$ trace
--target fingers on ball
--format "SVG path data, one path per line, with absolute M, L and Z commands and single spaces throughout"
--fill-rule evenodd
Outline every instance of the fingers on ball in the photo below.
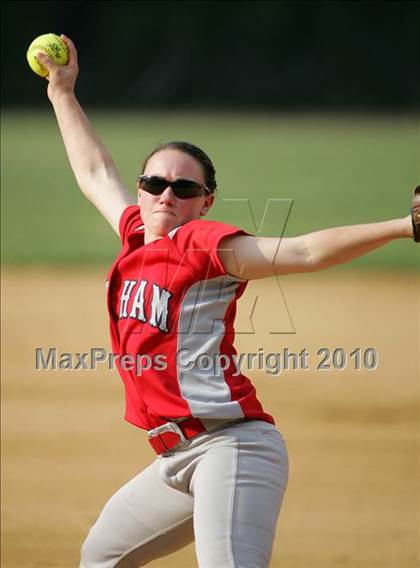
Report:
M 69 55 L 69 59 L 68 64 L 77 63 L 77 51 L 75 46 L 73 42 L 69 37 L 64 34 L 61 34 L 61 38 L 67 46 L 68 48 Z
M 39 52 L 34 55 L 34 57 L 41 63 L 46 67 L 47 67 L 53 63 L 50 57 L 49 57 L 45 54 L 43 52 Z

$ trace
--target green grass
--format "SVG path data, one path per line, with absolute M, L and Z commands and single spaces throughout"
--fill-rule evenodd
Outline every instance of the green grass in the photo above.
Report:
M 209 217 L 237 225 L 255 233 L 260 226 L 267 199 L 294 200 L 285 234 L 289 236 L 333 226 L 378 221 L 407 215 L 412 187 L 420 181 L 420 148 L 418 119 L 414 117 L 341 117 L 226 114 L 125 114 L 88 112 L 91 121 L 109 148 L 127 186 L 133 188 L 141 159 L 159 142 L 170 139 L 187 139 L 203 147 L 216 163 L 219 190 L 218 200 Z M 52 110 L 46 113 L 2 112 L 2 254 L 4 263 L 49 263 L 110 262 L 118 250 L 118 240 L 109 226 L 79 192 L 68 162 Z M 408 268 L 418 266 L 418 250 L 413 243 L 401 239 L 355 261 L 350 265 L 367 268 Z M 289 201 L 271 203 L 259 235 L 281 235 Z M 255 217 L 257 228 L 252 221 L 250 209 Z

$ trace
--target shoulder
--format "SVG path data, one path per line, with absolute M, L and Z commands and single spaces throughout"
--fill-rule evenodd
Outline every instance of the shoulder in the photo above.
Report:
M 182 225 L 171 231 L 170 237 L 182 257 L 187 258 L 199 273 L 205 271 L 208 277 L 222 275 L 226 275 L 227 271 L 221 259 L 220 254 L 222 243 L 225 238 L 236 235 L 249 235 L 244 230 L 235 226 L 218 221 L 206 220 L 193 220 Z M 207 270 L 210 264 L 210 271 Z
M 197 219 L 188 222 L 178 227 L 172 231 L 174 239 L 185 244 L 190 244 L 201 245 L 205 248 L 216 248 L 221 240 L 226 237 L 238 234 L 246 235 L 250 234 L 239 227 L 218 221 Z
M 142 219 L 140 209 L 138 205 L 130 205 L 124 209 L 120 218 L 119 225 L 119 232 L 121 239 L 123 242 L 127 239 L 128 235 L 143 228 L 144 228 Z

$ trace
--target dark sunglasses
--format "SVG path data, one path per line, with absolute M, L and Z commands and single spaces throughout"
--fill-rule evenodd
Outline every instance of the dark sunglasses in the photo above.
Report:
M 153 195 L 161 195 L 165 189 L 170 186 L 175 196 L 180 199 L 185 199 L 203 196 L 207 193 L 208 194 L 212 193 L 205 185 L 193 180 L 183 179 L 178 179 L 172 182 L 167 180 L 163 177 L 157 176 L 140 175 L 137 179 L 138 185 L 139 188 Z

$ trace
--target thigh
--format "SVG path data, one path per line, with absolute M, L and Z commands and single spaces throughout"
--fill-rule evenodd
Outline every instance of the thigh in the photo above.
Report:
M 195 503 L 194 508 L 194 526 L 196 542 L 196 550 L 200 568 L 267 568 L 270 561 L 276 525 L 288 477 L 288 464 L 287 451 L 283 439 L 278 431 L 269 425 L 257 421 L 249 423 L 245 423 L 224 431 L 219 444 L 216 438 L 212 447 L 203 457 L 195 473 L 193 487 Z
M 80 568 L 139 567 L 158 557 L 163 556 L 193 541 L 192 517 L 193 511 L 193 498 L 168 486 L 161 479 L 159 473 L 160 462 L 158 458 L 151 465 L 116 492 L 106 504 L 98 519 L 91 529 L 82 548 Z

